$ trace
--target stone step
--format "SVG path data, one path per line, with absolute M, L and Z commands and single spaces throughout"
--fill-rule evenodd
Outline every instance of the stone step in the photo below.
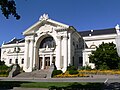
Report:
M 33 78 L 51 78 L 52 71 L 54 70 L 54 65 L 51 65 L 49 69 L 40 70 L 36 70 L 32 72 L 27 72 L 21 73 L 16 76 L 17 77 L 30 78 L 28 77 Z
M 46 78 L 48 73 L 49 73 L 48 70 L 39 70 L 41 71 L 36 70 L 38 71 L 28 72 L 24 72 L 17 75 L 16 77 L 31 77 L 42 78 Z

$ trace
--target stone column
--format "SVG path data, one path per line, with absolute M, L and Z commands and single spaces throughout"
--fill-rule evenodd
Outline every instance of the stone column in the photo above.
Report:
M 64 69 L 63 67 L 63 72 L 65 72 L 67 68 L 68 64 L 68 40 L 67 36 L 63 36 L 64 44 L 64 67 L 63 65 Z
M 34 49 L 33 61 L 33 68 L 34 66 L 37 70 L 36 59 L 36 54 L 37 48 L 34 44 L 34 48 L 33 51 Z
M 40 69 L 44 69 L 45 67 L 45 56 L 43 54 L 42 59 L 42 68 Z
M 67 34 L 69 35 L 68 44 L 68 65 L 71 64 L 72 60 L 71 62 L 72 59 L 71 54 L 71 33 Z
M 61 36 L 57 36 L 57 41 L 56 54 L 56 59 L 55 64 L 58 70 L 62 69 L 61 68 L 60 66 L 61 56 Z
M 52 64 L 53 57 L 52 54 L 50 54 L 50 67 Z
M 31 72 L 33 68 L 33 63 L 34 51 L 34 40 L 32 38 L 30 41 L 30 51 L 29 51 L 30 63 L 29 71 Z
M 29 40 L 25 40 L 25 48 L 24 61 L 24 67 L 23 67 L 25 71 L 29 68 L 29 64 L 28 66 L 29 62 L 28 64 L 29 55 L 28 57 L 29 53 Z

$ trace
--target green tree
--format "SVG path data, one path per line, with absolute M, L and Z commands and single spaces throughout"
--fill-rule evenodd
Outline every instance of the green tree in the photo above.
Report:
M 92 54 L 89 56 L 90 62 L 95 63 L 96 69 L 118 69 L 120 66 L 119 67 L 120 63 L 120 58 L 117 53 L 116 46 L 113 42 L 111 43 L 104 43 L 104 42 L 100 45 L 98 45 L 100 46 L 96 48 L 96 51 L 92 51 Z
M 8 19 L 10 15 L 13 15 L 17 20 L 20 19 L 20 15 L 18 15 L 18 13 L 16 11 L 16 5 L 14 0 L 0 0 L 0 4 L 1 10 L 3 15 Z

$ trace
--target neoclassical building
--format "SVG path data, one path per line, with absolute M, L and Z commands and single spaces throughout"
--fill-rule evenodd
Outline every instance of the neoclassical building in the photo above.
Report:
M 72 65 L 79 67 L 78 68 L 82 66 L 89 65 L 93 68 L 94 68 L 94 64 L 89 62 L 89 54 L 91 54 L 91 50 L 95 50 L 96 46 L 98 46 L 103 42 L 114 42 L 115 44 L 115 39 L 117 35 L 118 25 L 114 28 L 108 29 L 99 30 L 95 30 L 83 31 L 79 32 L 72 26 L 67 25 L 50 19 L 47 14 L 43 14 L 36 23 L 23 32 L 23 35 L 26 37 L 22 39 L 18 39 L 14 38 L 10 41 L 2 44 L 1 49 L 1 60 L 6 62 L 4 63 L 9 66 L 13 64 L 17 63 L 22 67 L 25 72 L 30 72 L 34 70 L 35 69 L 41 70 L 42 69 L 47 69 L 53 64 L 55 65 L 58 70 L 63 70 L 61 71 L 65 72 L 67 68 L 67 66 Z

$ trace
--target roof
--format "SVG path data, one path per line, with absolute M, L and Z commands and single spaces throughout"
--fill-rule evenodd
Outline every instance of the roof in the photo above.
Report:
M 114 34 L 116 34 L 116 29 L 114 28 L 110 28 L 108 29 L 104 29 L 98 30 L 94 30 L 82 31 L 78 32 L 82 37 L 89 36 L 90 33 L 92 35 L 90 36 L 101 35 Z
M 25 39 L 19 39 L 13 38 L 12 40 L 4 44 L 5 45 L 10 44 L 14 44 L 18 42 L 19 43 L 24 43 L 25 41 Z

